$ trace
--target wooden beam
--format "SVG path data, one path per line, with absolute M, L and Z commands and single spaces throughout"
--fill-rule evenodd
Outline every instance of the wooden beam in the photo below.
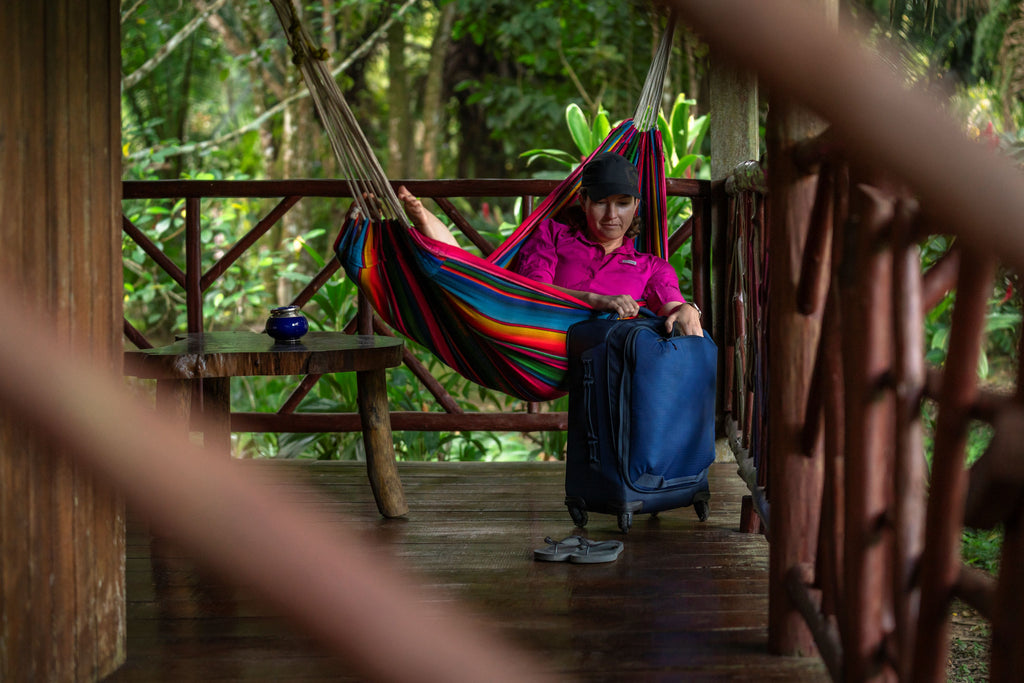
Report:
M 568 427 L 567 412 L 535 413 L 462 413 L 454 414 L 434 412 L 394 411 L 390 413 L 392 429 L 398 431 L 503 431 L 525 432 L 546 431 L 565 431 Z M 292 413 L 236 412 L 231 415 L 231 429 L 235 432 L 294 432 L 301 433 L 324 432 L 355 432 L 363 429 L 358 413 Z
M 350 198 L 352 194 L 346 180 L 296 180 L 218 181 L 175 180 L 149 181 L 124 181 L 124 199 L 146 199 L 171 197 L 188 198 L 209 198 L 284 197 L 290 195 L 299 195 L 309 197 L 333 197 Z M 412 179 L 390 181 L 393 187 L 404 185 L 415 195 L 421 198 L 447 197 L 548 196 L 558 185 L 560 181 L 529 179 L 483 179 L 420 180 Z M 669 196 L 708 196 L 711 185 L 706 180 L 666 178 L 666 191 Z

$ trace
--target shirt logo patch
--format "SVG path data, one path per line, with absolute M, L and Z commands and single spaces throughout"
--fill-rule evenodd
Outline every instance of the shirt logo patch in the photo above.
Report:
M 623 260 L 619 262 L 624 265 L 632 265 L 634 266 L 638 264 L 635 260 L 627 259 L 623 259 Z

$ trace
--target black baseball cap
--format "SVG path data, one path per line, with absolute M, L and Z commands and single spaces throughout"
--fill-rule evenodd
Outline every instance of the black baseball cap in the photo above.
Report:
M 614 152 L 604 152 L 594 156 L 583 168 L 581 183 L 589 198 L 594 201 L 599 201 L 613 195 L 621 194 L 640 198 L 639 187 L 639 175 L 634 165 L 624 157 Z

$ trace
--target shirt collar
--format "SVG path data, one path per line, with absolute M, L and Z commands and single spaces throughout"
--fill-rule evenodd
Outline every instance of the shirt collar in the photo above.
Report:
M 635 238 L 628 237 L 624 239 L 622 244 L 610 253 L 633 256 L 638 253 L 635 247 Z M 603 249 L 601 245 L 591 239 L 584 229 L 581 228 L 574 231 L 578 239 L 591 246 Z

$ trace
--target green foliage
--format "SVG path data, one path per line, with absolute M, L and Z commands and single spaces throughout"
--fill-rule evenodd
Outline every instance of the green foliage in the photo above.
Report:
M 593 3 L 582 0 L 532 3 L 526 12 L 523 5 L 513 0 L 455 0 L 459 9 L 453 34 L 460 51 L 484 64 L 483 74 L 464 81 L 456 88 L 462 101 L 483 111 L 490 138 L 501 143 L 505 156 L 535 146 L 538 130 L 558 149 L 569 145 L 557 138 L 557 124 L 567 103 L 574 103 L 594 115 L 603 108 L 611 111 L 632 109 L 650 62 L 651 18 L 646 9 L 631 3 Z
M 964 562 L 990 572 L 998 571 L 998 562 L 1001 551 L 1003 535 L 1002 529 L 990 530 L 979 530 L 964 528 L 961 535 L 961 555 Z M 966 467 L 970 466 L 982 456 L 988 447 L 994 434 L 994 429 L 990 424 L 978 421 L 971 421 L 968 425 L 964 458 Z M 923 442 L 924 456 L 930 468 L 933 461 L 935 450 L 935 430 L 937 415 L 936 405 L 932 402 L 926 402 L 922 411 Z
M 1017 343 L 1021 330 L 1022 315 L 1020 293 L 1014 291 L 1015 275 L 1006 271 L 998 282 L 989 303 L 985 326 L 986 339 L 979 357 L 979 378 L 987 379 L 992 375 L 993 363 L 1004 373 L 1017 363 Z M 929 363 L 939 366 L 944 364 L 948 350 L 956 292 L 951 290 L 938 305 L 926 313 L 925 323 L 926 359 Z M 945 236 L 933 236 L 926 241 L 922 249 L 922 266 L 928 268 L 942 256 L 951 246 L 951 242 Z
M 965 563 L 993 574 L 998 574 L 1004 534 L 1003 530 L 1000 526 L 990 530 L 983 530 L 965 529 L 962 538 L 962 553 Z
M 1017 0 L 995 0 L 986 3 L 940 2 L 933 0 L 861 0 L 853 4 L 854 13 L 873 22 L 875 38 L 886 45 L 881 49 L 890 59 L 895 58 L 914 81 L 937 91 L 945 91 L 962 114 L 968 114 L 983 102 L 986 114 L 983 120 L 977 121 L 977 111 L 970 115 L 976 128 L 984 129 L 991 122 L 1001 131 L 1014 132 L 1024 123 L 1024 45 L 1024 15 Z M 974 92 L 965 98 L 966 91 Z
M 709 128 L 710 120 L 707 114 L 694 118 L 692 108 L 697 104 L 696 100 L 687 98 L 682 92 L 676 96 L 669 120 L 665 119 L 663 114 L 659 112 L 658 124 L 664 140 L 666 164 L 666 175 L 672 177 L 699 177 L 708 179 L 708 158 L 700 153 Z M 694 169 L 699 173 L 694 176 Z
M 669 120 L 659 111 L 658 126 L 662 136 L 666 166 L 666 175 L 670 177 L 710 179 L 710 168 L 707 156 L 700 153 L 709 127 L 709 116 L 703 115 L 695 118 L 690 111 L 697 102 L 680 93 L 675 99 Z M 520 154 L 531 165 L 540 160 L 549 160 L 570 171 L 599 147 L 613 127 L 609 118 L 609 112 L 601 108 L 591 120 L 578 104 L 570 103 L 565 109 L 565 123 L 578 154 L 555 148 L 534 148 Z M 677 215 L 680 211 L 670 211 L 669 215 Z M 557 177 L 565 177 L 563 172 Z
M 277 280 L 290 280 L 305 284 L 311 276 L 303 270 L 300 254 L 279 251 L 265 244 L 258 244 L 230 267 L 204 294 L 204 310 L 209 330 L 261 328 L 269 309 L 279 304 L 275 291 Z M 183 289 L 166 273 L 128 235 L 122 235 L 126 318 L 154 341 L 167 342 L 186 327 L 186 310 Z M 204 248 L 202 265 L 205 270 L 222 257 L 236 241 L 253 227 L 254 217 L 261 212 L 263 202 L 244 199 L 207 199 L 201 204 L 200 241 Z M 124 203 L 125 216 L 157 245 L 172 262 L 183 265 L 185 261 L 185 201 L 132 200 Z M 213 174 L 198 174 L 194 180 L 213 179 Z M 321 234 L 314 230 L 308 237 L 315 238 Z
M 998 392 L 1006 389 L 1019 361 L 1017 357 L 1018 339 L 1021 332 L 1021 300 L 1016 275 L 1004 270 L 997 279 L 997 287 L 989 301 L 985 331 L 986 338 L 979 360 L 978 375 Z M 940 366 L 945 361 L 951 328 L 952 311 L 955 304 L 955 292 L 949 292 L 938 305 L 926 314 L 925 326 L 926 360 Z M 965 562 L 989 571 L 996 571 L 1002 544 L 1002 531 L 975 530 L 965 529 L 962 535 L 961 553 Z M 966 437 L 965 465 L 970 466 L 980 458 L 988 447 L 994 433 L 993 427 L 987 422 L 971 421 Z M 922 267 L 929 268 L 953 246 L 951 240 L 943 236 L 933 236 L 922 245 Z M 927 403 L 923 415 L 925 456 L 930 464 L 934 453 L 935 408 L 933 404 Z
M 571 103 L 565 109 L 565 122 L 573 142 L 578 150 L 578 155 L 564 150 L 548 148 L 527 150 L 519 155 L 527 160 L 528 166 L 541 159 L 547 159 L 571 171 L 598 148 L 611 129 L 607 111 L 601 108 L 595 116 L 592 124 L 577 103 Z M 563 178 L 565 174 L 560 172 L 554 177 Z

